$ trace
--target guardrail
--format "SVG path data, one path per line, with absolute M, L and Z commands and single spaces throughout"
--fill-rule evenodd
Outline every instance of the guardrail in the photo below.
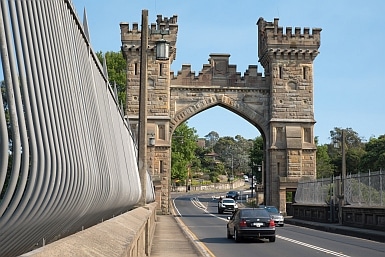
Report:
M 154 236 L 156 224 L 156 207 L 157 203 L 151 203 L 144 207 L 140 207 L 77 233 L 22 255 L 20 256 L 46 257 L 63 256 L 84 256 L 103 257 L 107 256 L 111 257 L 134 256 L 150 256 L 152 241 Z

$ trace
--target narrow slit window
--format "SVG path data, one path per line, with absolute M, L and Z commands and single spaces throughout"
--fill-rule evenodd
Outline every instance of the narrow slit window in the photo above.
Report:
M 283 77 L 283 67 L 281 66 L 279 66 L 279 78 L 282 79 Z
M 160 160 L 159 165 L 159 169 L 160 173 L 164 173 L 164 165 L 162 160 Z
M 134 66 L 134 75 L 138 75 L 138 63 L 135 63 Z
M 306 80 L 307 76 L 307 68 L 305 67 L 303 67 L 303 79 Z
M 158 133 L 159 139 L 164 140 L 166 139 L 166 135 L 165 126 L 163 125 L 159 125 L 158 128 Z
M 311 129 L 309 128 L 304 128 L 304 142 L 311 143 L 312 141 Z
M 159 76 L 162 76 L 163 72 L 163 64 L 161 63 L 159 63 Z

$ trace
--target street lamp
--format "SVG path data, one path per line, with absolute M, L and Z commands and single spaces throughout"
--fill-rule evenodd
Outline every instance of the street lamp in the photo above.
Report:
M 251 198 L 253 198 L 255 186 L 254 185 L 254 170 L 256 166 L 257 168 L 257 163 L 256 165 L 253 161 L 252 167 L 251 178 L 252 176 L 251 183 Z
M 147 51 L 149 43 L 148 14 L 148 10 L 142 10 L 142 28 L 141 33 L 140 70 L 140 74 L 139 105 L 139 116 L 138 122 L 139 127 L 138 144 L 139 142 L 138 151 L 138 166 L 142 193 L 138 204 L 143 207 L 146 203 L 147 181 L 147 146 L 155 146 L 155 138 L 153 137 L 148 140 L 147 137 L 147 119 L 148 101 L 147 103 L 148 95 L 147 89 L 148 77 L 148 51 Z M 149 31 L 152 34 L 161 34 L 162 38 L 161 40 L 156 41 L 156 56 L 157 60 L 169 60 L 169 43 L 163 39 L 163 35 L 168 35 L 170 30 L 160 30 Z
M 163 38 L 157 41 L 156 42 L 156 59 L 159 60 L 168 60 L 169 58 L 169 42 L 168 42 Z
M 148 146 L 155 146 L 155 133 L 148 133 Z
M 234 169 L 233 154 L 232 153 L 228 153 L 231 155 L 231 166 L 232 176 L 232 180 L 234 180 Z
M 341 144 L 342 160 L 341 169 L 341 173 L 340 186 L 338 186 L 339 193 L 337 197 L 338 197 L 338 213 L 339 223 L 342 224 L 343 222 L 343 217 L 342 208 L 345 204 L 344 195 L 344 187 L 346 176 L 346 157 L 345 142 L 346 140 L 345 135 L 345 131 L 343 128 L 341 131 L 341 138 L 339 143 Z M 334 142 L 336 148 L 337 146 L 338 148 L 338 142 Z
M 262 165 L 259 165 L 253 162 L 252 169 L 252 173 L 251 190 L 251 198 L 253 198 L 254 189 L 256 194 L 256 200 L 257 198 L 257 193 L 256 186 L 254 186 L 254 171 L 255 167 L 257 167 L 257 171 L 259 172 L 263 172 L 262 167 Z M 257 201 L 256 202 L 257 204 Z

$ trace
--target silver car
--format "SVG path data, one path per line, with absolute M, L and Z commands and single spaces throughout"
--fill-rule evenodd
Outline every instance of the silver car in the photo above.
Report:
M 281 212 L 279 212 L 277 208 L 274 206 L 265 206 L 265 208 L 269 213 L 271 217 L 274 221 L 276 225 L 281 226 L 281 227 L 284 226 L 284 218 Z

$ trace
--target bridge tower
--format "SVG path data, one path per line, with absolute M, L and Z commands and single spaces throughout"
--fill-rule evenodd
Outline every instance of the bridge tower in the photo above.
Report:
M 274 22 L 268 22 L 261 18 L 257 21 L 258 31 L 258 52 L 259 62 L 264 68 L 267 83 L 270 87 L 269 122 L 270 135 L 266 149 L 269 161 L 265 184 L 268 192 L 280 192 L 267 194 L 269 199 L 265 199 L 267 203 L 283 207 L 286 202 L 286 191 L 295 191 L 298 180 L 305 177 L 316 178 L 316 146 L 314 140 L 314 126 L 315 122 L 314 115 L 313 88 L 313 62 L 317 55 L 320 44 L 320 28 L 313 28 L 311 34 L 309 28 L 305 28 L 301 34 L 301 28 L 296 27 L 293 34 L 292 27 L 287 27 L 285 31 L 282 27 L 278 26 L 278 18 L 274 19 Z
M 171 140 L 172 134 L 177 126 L 191 117 L 214 106 L 221 106 L 243 117 L 259 130 L 265 141 L 264 184 L 266 204 L 279 206 L 281 210 L 286 210 L 286 194 L 290 191 L 295 192 L 299 178 L 316 178 L 316 146 L 314 141 L 313 62 L 317 55 L 320 44 L 320 29 L 299 28 L 283 28 L 278 26 L 278 18 L 269 23 L 262 18 L 257 21 L 258 31 L 258 59 L 264 70 L 264 76 L 258 72 L 256 65 L 250 65 L 243 77 L 236 70 L 236 66 L 229 64 L 229 54 L 211 54 L 209 61 L 196 76 L 189 65 L 183 65 L 182 70 L 175 75 L 170 69 L 172 61 L 176 58 L 176 42 L 178 29 L 177 16 L 165 18 L 158 14 L 157 21 L 150 26 L 147 54 L 148 72 L 148 97 L 147 128 L 149 140 L 147 151 L 148 167 L 155 185 L 156 198 L 162 214 L 170 213 Z M 141 32 L 135 22 L 130 30 L 128 23 L 120 23 L 121 31 L 122 51 L 127 61 L 127 94 L 126 111 L 133 133 L 137 131 L 139 112 L 140 60 Z M 160 60 L 156 58 L 156 42 L 163 39 L 170 44 L 169 58 Z
M 148 82 L 147 83 L 148 101 L 147 120 L 147 136 L 149 140 L 147 150 L 148 164 L 147 166 L 154 183 L 156 196 L 156 200 L 159 204 L 159 208 L 164 215 L 170 212 L 169 206 L 170 202 L 169 200 L 171 161 L 171 146 L 170 148 L 171 136 L 169 133 L 170 109 L 169 86 L 170 88 L 170 67 L 176 55 L 176 43 L 178 28 L 176 15 L 169 18 L 158 15 L 155 23 L 151 23 L 149 27 L 148 38 L 147 61 Z M 122 48 L 121 49 L 127 63 L 127 76 L 126 115 L 129 120 L 131 128 L 137 139 L 139 119 L 140 65 L 141 43 L 141 31 L 138 26 L 138 23 L 133 23 L 131 29 L 128 23 L 120 23 Z M 156 55 L 156 43 L 161 40 L 165 40 L 169 45 L 169 58 L 158 59 Z

